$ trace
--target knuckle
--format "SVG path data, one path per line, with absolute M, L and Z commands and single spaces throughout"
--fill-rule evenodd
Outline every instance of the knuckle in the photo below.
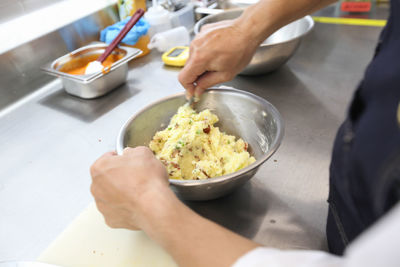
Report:
M 99 158 L 91 165 L 90 169 L 90 173 L 93 179 L 94 178 L 95 178 L 99 172 L 100 174 L 112 160 L 112 158 L 104 157 L 104 154 L 103 156 Z
M 130 147 L 125 147 L 123 150 L 123 154 L 134 152 L 134 148 Z
M 206 53 L 201 53 L 203 52 L 199 51 L 195 53 L 193 57 L 193 61 L 198 62 L 203 62 L 207 60 L 207 56 Z
M 145 146 L 139 146 L 135 148 L 135 152 L 140 155 L 143 156 L 151 156 L 149 155 L 153 156 L 153 155 L 152 151 L 147 147 Z
M 128 148 L 124 149 L 124 151 L 123 155 L 125 158 L 126 159 L 130 159 L 135 158 L 139 160 L 142 158 L 146 158 L 153 157 L 153 153 L 148 147 L 142 146 L 137 146 L 139 147 L 132 148 Z
M 91 193 L 94 197 L 98 196 L 98 189 L 96 185 L 92 183 L 90 187 L 90 191 Z
M 202 79 L 197 82 L 196 91 L 196 93 L 202 93 L 205 89 L 206 88 L 210 87 L 212 83 L 212 82 L 208 80 L 210 79 Z
M 97 198 L 95 198 L 95 200 L 96 206 L 98 211 L 103 214 L 104 217 L 107 217 L 105 211 L 105 207 L 103 203 Z
M 186 78 L 184 71 L 184 69 L 182 69 L 182 70 L 178 75 L 178 81 L 182 84 L 184 85 L 185 83 L 185 76 Z
M 198 49 L 196 48 L 200 46 L 202 42 L 200 37 L 202 36 L 199 36 L 194 39 L 193 40 L 190 45 L 190 48 L 193 50 L 190 52 L 195 52 L 196 49 Z
M 115 224 L 114 221 L 110 219 L 106 216 L 104 216 L 105 222 L 110 228 L 117 228 L 116 222 Z
M 98 162 L 93 163 L 90 167 L 90 172 L 92 179 L 95 178 L 98 171 Z
M 207 88 L 208 88 L 214 84 L 215 83 L 211 80 L 206 78 L 204 78 L 202 79 L 197 82 L 196 93 L 200 93 L 200 94 L 204 92 L 206 87 Z
M 201 25 L 200 31 L 206 30 L 212 27 L 212 24 L 206 24 L 202 26 Z
M 217 83 L 217 81 L 215 81 L 208 79 L 204 79 L 198 83 L 198 87 L 196 89 L 197 93 L 202 93 L 206 90 L 203 88 L 208 88 Z

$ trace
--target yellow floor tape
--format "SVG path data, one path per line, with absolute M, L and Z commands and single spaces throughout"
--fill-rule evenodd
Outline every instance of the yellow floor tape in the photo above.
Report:
M 323 17 L 313 16 L 314 21 L 322 23 L 333 24 L 357 25 L 360 26 L 370 26 L 381 27 L 385 26 L 387 21 L 385 20 L 366 19 L 352 18 L 347 18 L 327 17 Z

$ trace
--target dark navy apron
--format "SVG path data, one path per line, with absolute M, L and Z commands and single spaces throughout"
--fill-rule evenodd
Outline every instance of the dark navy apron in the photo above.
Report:
M 329 248 L 332 253 L 341 255 L 347 245 L 382 216 L 400 200 L 400 48 L 400 0 L 392 0 L 390 17 L 387 25 L 381 34 L 374 58 L 366 70 L 365 76 L 354 96 L 347 118 L 338 131 L 334 146 L 330 171 L 330 178 L 329 209 L 327 227 L 327 236 Z

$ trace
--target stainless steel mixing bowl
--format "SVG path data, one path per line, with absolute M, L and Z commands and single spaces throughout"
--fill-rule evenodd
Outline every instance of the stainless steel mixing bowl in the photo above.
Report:
M 250 93 L 236 89 L 220 88 L 212 88 L 207 90 L 196 105 L 196 110 L 200 111 L 208 108 L 218 116 L 220 120 L 217 125 L 224 132 L 244 139 L 249 145 L 249 151 L 256 159 L 255 163 L 234 173 L 205 180 L 180 180 L 170 179 L 170 184 L 173 190 L 181 197 L 188 200 L 207 200 L 220 197 L 232 191 L 246 182 L 256 173 L 258 169 L 277 149 L 282 139 L 284 130 L 282 119 L 276 108 L 266 100 Z M 183 92 L 160 100 L 148 106 L 129 119 L 120 130 L 117 141 L 117 153 L 121 155 L 125 147 L 147 146 L 156 132 L 166 127 L 178 108 L 187 102 Z
M 314 25 L 314 21 L 310 16 L 306 16 L 283 27 L 277 31 L 264 41 L 256 51 L 251 61 L 240 74 L 247 75 L 257 75 L 267 73 L 277 69 L 278 68 L 288 61 L 295 52 L 299 45 L 302 37 L 312 29 Z M 206 24 L 218 22 L 224 20 L 234 19 L 238 17 L 242 14 L 243 10 L 239 9 L 226 11 L 216 14 L 207 16 L 196 23 L 194 30 L 195 34 L 199 33 L 202 26 Z M 250 43 L 253 40 L 249 40 Z

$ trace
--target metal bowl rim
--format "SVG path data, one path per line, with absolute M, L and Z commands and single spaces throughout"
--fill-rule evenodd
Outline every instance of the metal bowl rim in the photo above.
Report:
M 295 21 L 302 20 L 304 20 L 303 19 L 308 22 L 308 27 L 304 32 L 297 36 L 287 40 L 270 44 L 261 44 L 260 47 L 267 47 L 282 44 L 288 43 L 299 39 L 308 34 L 313 28 L 315 24 L 315 23 L 311 16 L 307 15 Z M 282 29 L 284 27 L 283 25 Z M 278 28 L 277 32 L 279 30 Z
M 221 91 L 237 93 L 238 94 L 243 94 L 264 104 L 270 108 L 271 113 L 274 113 L 275 119 L 277 123 L 277 136 L 274 142 L 270 145 L 268 153 L 267 153 L 248 166 L 235 172 L 221 176 L 210 178 L 203 180 L 183 180 L 169 179 L 170 183 L 176 186 L 188 187 L 209 184 L 219 183 L 242 175 L 254 169 L 256 169 L 272 156 L 280 146 L 284 132 L 284 125 L 282 117 L 277 109 L 268 101 L 260 97 L 249 92 L 233 88 L 224 88 L 212 87 L 207 89 L 205 93 L 221 92 Z M 184 92 L 165 97 L 141 109 L 125 122 L 121 128 L 118 134 L 116 148 L 118 155 L 122 155 L 124 149 L 123 144 L 124 134 L 132 121 L 145 111 L 167 100 L 184 96 Z
M 306 20 L 308 23 L 308 27 L 306 31 L 297 36 L 284 41 L 269 44 L 265 44 L 261 43 L 259 47 L 269 47 L 281 44 L 289 43 L 302 37 L 309 33 L 313 28 L 315 24 L 315 23 L 311 16 L 307 15 L 294 21 L 302 20 Z M 243 9 L 233 9 L 235 10 L 230 10 L 215 14 L 210 15 L 203 18 L 198 21 L 195 25 L 193 30 L 196 36 L 200 31 L 200 24 L 201 24 L 208 19 L 207 18 L 213 17 L 217 17 L 219 15 L 223 13 L 233 13 L 241 11 L 243 11 Z M 280 29 L 284 27 L 284 26 L 279 29 L 276 32 L 280 30 Z

